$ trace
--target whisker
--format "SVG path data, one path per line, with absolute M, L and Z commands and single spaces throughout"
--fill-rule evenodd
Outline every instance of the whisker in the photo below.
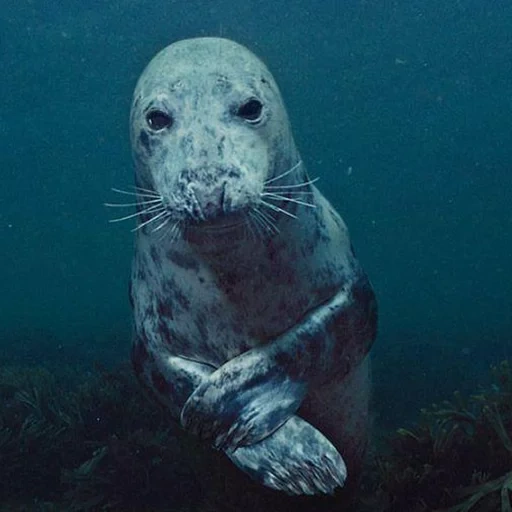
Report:
M 130 231 L 135 232 L 141 229 L 148 224 L 160 218 L 168 213 L 167 209 L 164 208 L 164 210 L 142 223 L 137 226 L 133 229 Z
M 110 189 L 117 193 L 133 196 L 151 199 L 155 199 L 160 198 L 161 200 L 161 196 L 156 194 L 146 194 L 144 193 L 127 191 L 115 188 Z
M 260 198 L 260 204 L 261 204 L 277 212 L 283 213 L 284 214 L 295 219 L 299 218 L 295 215 L 273 204 L 267 202 Z
M 159 211 L 159 209 L 161 209 L 165 210 L 165 206 L 161 205 L 158 204 L 142 210 L 126 216 L 120 218 L 110 219 L 109 222 L 114 223 L 114 222 L 118 222 L 126 220 L 148 213 L 153 213 Z
M 149 195 L 153 195 L 157 197 L 160 197 L 160 193 L 159 195 L 155 190 L 147 189 L 135 186 L 133 186 L 134 189 L 141 192 L 146 193 Z
M 277 194 L 269 193 L 263 193 L 260 195 L 269 198 L 267 199 L 276 200 L 290 202 L 301 205 L 313 208 L 316 208 L 316 205 L 299 200 L 291 198 Z
M 263 221 L 260 217 L 257 216 L 255 207 L 249 211 L 249 214 L 256 224 L 260 227 L 267 229 L 267 228 Z
M 159 243 L 168 235 L 170 231 L 172 231 L 174 224 L 169 224 L 168 222 L 170 219 L 170 217 L 166 219 L 165 229 L 162 230 L 158 239 L 158 243 Z
M 264 189 L 291 189 L 298 188 L 306 186 L 313 184 L 319 180 L 319 176 L 315 178 L 299 184 L 283 185 L 272 185 L 268 186 L 266 185 L 265 184 Z
M 257 207 L 258 208 L 256 208 L 259 214 L 264 217 L 272 223 L 275 224 L 276 220 L 274 216 L 271 213 L 264 211 Z
M 171 216 L 170 212 L 167 212 L 167 216 L 166 216 L 164 221 L 160 224 L 159 225 L 159 226 L 152 230 L 152 232 L 156 232 L 165 226 L 169 221 L 171 217 Z
M 275 219 L 270 215 L 265 212 L 263 212 L 259 209 L 258 208 L 254 208 L 253 210 L 255 215 L 260 218 L 262 223 L 263 223 L 267 230 L 268 230 L 275 233 L 279 233 L 280 231 L 276 225 L 275 223 Z
M 110 207 L 132 207 L 140 205 L 148 205 L 150 204 L 162 202 L 161 199 L 153 199 L 155 200 L 142 201 L 138 203 L 104 203 L 105 206 Z
M 259 208 L 258 211 L 259 215 L 265 219 L 269 225 L 273 228 L 276 233 L 280 233 L 280 231 L 278 227 L 277 226 L 276 220 L 269 212 L 263 211 Z
M 174 224 L 171 229 L 170 234 L 171 234 L 170 239 L 170 243 L 173 244 L 181 234 L 181 221 L 177 220 Z
M 278 190 L 268 190 L 264 189 L 262 193 L 281 194 L 285 194 L 288 196 L 297 196 L 301 197 L 309 195 L 311 196 L 314 195 L 314 192 L 302 191 L 298 191 Z
M 266 228 L 265 227 L 262 223 L 261 219 L 257 218 L 255 214 L 255 209 L 253 208 L 248 212 L 250 216 L 250 220 L 254 223 L 250 225 L 255 228 L 256 235 L 257 233 L 256 239 L 261 240 L 265 239 L 264 238 L 264 233 L 262 233 L 262 229 Z M 255 235 L 254 230 L 250 229 L 254 237 Z
M 275 177 L 265 181 L 265 185 L 283 178 L 288 175 L 294 171 L 302 164 L 302 160 L 299 160 L 295 165 L 288 170 Z

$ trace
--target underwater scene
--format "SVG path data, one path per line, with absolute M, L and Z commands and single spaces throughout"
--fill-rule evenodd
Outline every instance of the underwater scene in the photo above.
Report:
M 153 511 L 512 512 L 512 3 L 502 0 L 0 0 L 0 204 L 0 511 Z

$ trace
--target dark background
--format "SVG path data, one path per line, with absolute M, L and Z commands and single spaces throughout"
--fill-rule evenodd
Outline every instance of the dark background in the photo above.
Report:
M 302 155 L 311 175 L 322 177 L 319 185 L 348 222 L 356 249 L 376 288 L 381 308 L 380 336 L 374 352 L 375 411 L 381 422 L 392 425 L 434 400 L 448 396 L 456 389 L 474 390 L 487 375 L 488 365 L 511 354 L 512 152 L 510 123 L 512 107 L 512 5 L 507 1 L 383 0 L 368 1 L 213 0 L 90 1 L 0 0 L 0 354 L 3 360 L 113 363 L 128 356 L 131 320 L 126 291 L 132 250 L 131 224 L 107 224 L 110 213 L 102 204 L 115 198 L 110 187 L 128 187 L 133 179 L 128 134 L 128 113 L 135 80 L 156 51 L 177 39 L 203 35 L 226 36 L 247 45 L 267 62 L 281 87 Z

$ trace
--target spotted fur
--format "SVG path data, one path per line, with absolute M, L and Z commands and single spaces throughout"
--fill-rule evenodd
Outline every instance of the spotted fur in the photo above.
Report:
M 224 39 L 202 38 L 178 42 L 161 51 L 144 70 L 135 90 L 131 114 L 131 136 L 138 186 L 161 196 L 171 219 L 179 228 L 179 237 L 166 237 L 147 224 L 138 229 L 131 285 L 135 330 L 133 360 L 136 373 L 170 409 L 183 426 L 226 452 L 237 466 L 267 486 L 293 494 L 330 493 L 348 477 L 355 481 L 366 442 L 369 371 L 365 357 L 376 335 L 376 305 L 373 291 L 353 252 L 346 227 L 340 217 L 315 186 L 309 182 L 303 165 L 277 182 L 277 178 L 300 161 L 281 96 L 270 72 L 253 54 L 240 45 Z M 272 211 L 276 230 L 247 236 L 247 211 L 256 206 L 269 178 L 282 185 L 298 185 L 315 208 L 289 202 L 278 205 L 296 218 Z M 259 123 L 249 123 L 236 114 L 241 104 L 254 97 L 264 105 Z M 173 122 L 163 130 L 151 130 L 146 115 L 154 109 L 166 113 Z M 140 217 L 143 224 L 150 214 Z

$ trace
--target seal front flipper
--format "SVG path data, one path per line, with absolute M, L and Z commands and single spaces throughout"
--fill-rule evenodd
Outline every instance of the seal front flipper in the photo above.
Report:
M 336 449 L 319 431 L 302 419 L 293 415 L 281 428 L 258 443 L 226 453 L 235 465 L 254 479 L 271 488 L 291 494 L 330 494 L 338 487 L 343 486 L 347 473 L 345 463 Z M 150 386 L 160 401 L 168 406 L 175 416 L 179 416 L 179 412 L 194 388 L 200 386 L 214 370 L 211 366 L 181 357 L 160 354 L 156 357 L 151 357 L 144 347 L 136 342 L 132 355 L 134 366 L 138 377 Z
M 249 445 L 259 441 L 275 431 L 293 415 L 300 405 L 307 391 L 306 383 L 291 379 L 283 369 L 272 363 L 263 347 L 259 347 L 229 361 L 204 380 L 186 402 L 181 414 L 181 422 L 184 428 L 212 443 L 218 449 L 231 450 L 241 445 Z
M 209 365 L 177 356 L 170 355 L 164 352 L 160 353 L 155 353 L 147 348 L 145 344 L 136 338 L 134 341 L 131 358 L 135 373 L 140 382 L 154 394 L 161 403 L 168 407 L 174 417 L 178 420 L 184 404 L 196 388 L 201 385 L 216 368 Z
M 258 481 L 268 487 L 294 495 L 332 494 L 337 487 L 343 487 L 347 474 L 345 463 L 336 449 L 326 437 L 304 420 L 296 416 L 292 416 L 287 422 L 270 436 L 258 443 L 248 446 L 241 447 L 227 454 L 232 461 L 242 470 Z
M 359 279 L 342 289 L 327 301 L 306 315 L 302 321 L 269 344 L 252 349 L 230 360 L 210 375 L 202 385 L 197 388 L 187 401 L 181 415 L 182 426 L 211 441 L 216 447 L 233 450 L 239 446 L 247 445 L 257 442 L 276 430 L 297 410 L 311 385 L 321 384 L 333 379 L 341 379 L 363 360 L 375 336 L 375 302 L 373 292 L 365 275 L 361 275 Z

